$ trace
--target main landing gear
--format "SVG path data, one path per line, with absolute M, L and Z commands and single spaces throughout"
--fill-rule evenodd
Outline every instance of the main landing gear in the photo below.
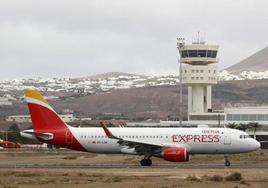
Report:
M 151 166 L 152 164 L 152 160 L 149 158 L 145 158 L 140 161 L 141 166 Z
M 227 156 L 224 156 L 225 160 L 225 166 L 230 166 L 231 165 L 230 161 L 229 161 Z

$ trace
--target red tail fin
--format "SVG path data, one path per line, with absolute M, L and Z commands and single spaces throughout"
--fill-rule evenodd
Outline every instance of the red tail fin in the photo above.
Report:
M 38 90 L 32 89 L 26 89 L 24 92 L 28 106 L 32 121 L 34 131 L 38 133 L 43 132 L 54 130 L 53 131 L 68 129 L 65 123 L 56 113 L 42 96 Z
M 50 139 L 44 139 L 44 137 L 37 137 L 40 141 L 51 144 L 58 145 L 63 147 L 67 147 L 71 149 L 81 150 L 83 151 L 85 150 L 78 141 L 73 135 L 69 127 L 61 118 L 52 108 L 37 89 L 25 89 L 24 92 L 28 106 L 32 121 L 34 132 L 37 136 L 46 133 L 53 136 L 47 137 Z

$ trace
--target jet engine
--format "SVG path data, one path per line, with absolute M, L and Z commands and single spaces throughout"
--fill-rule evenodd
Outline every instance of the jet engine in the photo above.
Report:
M 186 149 L 187 148 L 179 147 L 181 148 L 177 147 L 172 147 L 174 148 L 164 148 L 161 153 L 163 158 L 167 161 L 176 162 L 182 162 L 189 161 L 190 159 L 189 155 Z

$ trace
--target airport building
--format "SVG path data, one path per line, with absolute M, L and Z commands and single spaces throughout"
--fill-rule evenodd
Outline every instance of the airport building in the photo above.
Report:
M 31 119 L 29 115 L 15 115 L 11 116 L 7 116 L 6 118 L 6 121 L 10 122 L 23 123 L 30 123 L 32 122 Z M 59 114 L 59 116 L 64 120 L 62 121 L 68 122 L 66 123 L 72 122 L 77 119 L 76 118 L 73 114 Z
M 261 106 L 259 107 L 242 107 L 224 108 L 224 110 L 217 113 L 216 112 L 212 113 L 212 116 L 210 116 L 202 114 L 201 113 L 199 117 L 196 113 L 195 119 L 192 118 L 191 120 L 187 122 L 187 124 L 196 125 L 201 124 L 205 124 L 211 126 L 219 126 L 221 127 L 226 125 L 235 124 L 240 124 L 259 123 L 257 124 L 264 126 L 260 129 L 268 131 L 268 106 Z
M 266 125 L 268 126 L 268 106 L 263 106 L 259 107 L 245 107 L 229 108 L 225 108 L 224 111 L 226 114 L 226 121 L 229 123 L 245 123 L 258 122 L 259 124 Z

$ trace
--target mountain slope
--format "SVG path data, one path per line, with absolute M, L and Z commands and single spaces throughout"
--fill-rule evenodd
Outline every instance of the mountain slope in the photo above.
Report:
M 125 89 L 112 91 L 112 92 L 99 95 L 92 95 L 75 98 L 68 98 L 63 101 L 58 100 L 56 101 L 51 101 L 52 106 L 57 108 L 56 110 L 67 108 L 86 114 L 111 113 L 121 113 L 132 119 L 144 117 L 155 119 L 164 119 L 168 116 L 178 116 L 179 112 L 179 92 L 178 85 L 170 86 L 148 87 Z M 213 87 L 213 109 L 221 109 L 225 106 L 236 105 L 268 105 L 268 95 L 264 95 L 268 92 L 267 80 L 242 80 L 239 81 L 218 82 L 220 83 Z M 187 110 L 187 87 L 183 86 L 183 110 L 185 117 Z
M 179 85 L 174 85 L 172 86 L 160 86 L 124 89 L 116 90 L 106 93 L 91 95 L 74 95 L 67 97 L 62 97 L 58 99 L 51 99 L 49 102 L 56 111 L 60 112 L 64 109 L 69 109 L 74 110 L 77 114 L 82 114 L 87 117 L 94 117 L 94 115 L 108 113 L 120 113 L 129 118 L 134 120 L 145 119 L 152 119 L 156 120 L 161 119 L 166 119 L 168 116 L 173 117 L 178 117 L 179 111 Z M 219 82 L 219 84 L 213 86 L 213 109 L 222 109 L 224 106 L 231 107 L 229 106 L 268 105 L 268 80 L 262 79 L 264 80 L 252 80 L 230 81 Z M 0 108 L 0 116 L 4 117 L 7 115 L 28 114 L 26 103 L 16 103 L 9 109 Z M 187 87 L 183 86 L 183 110 L 184 116 L 186 116 L 187 108 Z
M 265 48 L 259 51 L 247 58 L 236 64 L 232 66 L 227 68 L 226 70 L 232 73 L 239 73 L 245 71 L 249 71 L 262 72 L 266 70 L 268 70 L 268 47 Z
M 99 79 L 106 79 L 111 77 L 126 76 L 132 77 L 135 76 L 146 77 L 142 75 L 130 74 L 131 73 L 116 72 L 109 72 L 107 73 L 99 74 L 87 77 L 85 78 L 89 78 L 94 80 Z

